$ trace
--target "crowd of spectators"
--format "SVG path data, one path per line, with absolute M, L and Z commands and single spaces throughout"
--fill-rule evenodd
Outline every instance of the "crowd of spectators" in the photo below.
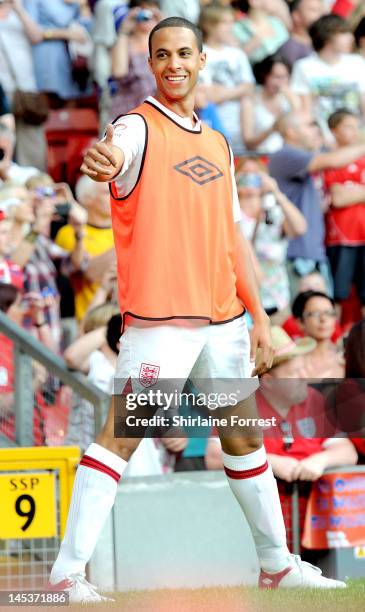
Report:
M 47 173 L 48 119 L 69 109 L 92 108 L 98 112 L 100 134 L 111 120 L 135 107 L 156 90 L 147 62 L 149 32 L 161 18 L 178 15 L 200 24 L 208 60 L 199 82 L 196 100 L 198 117 L 225 135 L 235 155 L 237 185 L 242 214 L 241 229 L 251 245 L 252 261 L 259 283 L 263 304 L 272 321 L 275 357 L 271 371 L 263 379 L 257 403 L 263 414 L 278 416 L 280 437 L 267 435 L 267 446 L 276 476 L 283 482 L 318 479 L 326 467 L 365 460 L 361 418 L 350 426 L 343 423 L 341 408 L 346 397 L 358 397 L 353 379 L 350 387 L 338 386 L 335 405 L 336 426 L 316 435 L 315 418 L 325 396 L 306 383 L 280 386 L 277 379 L 324 379 L 365 378 L 365 4 L 360 0 L 224 0 L 209 2 L 201 0 L 5 0 L 0 3 L 0 310 L 52 351 L 64 357 L 67 367 L 84 373 L 97 387 L 109 393 L 115 368 L 121 322 L 117 304 L 116 269 L 108 186 L 81 175 L 75 184 L 59 183 Z M 218 440 L 181 437 L 144 440 L 140 463 L 136 452 L 135 473 L 160 473 L 177 469 L 212 469 L 221 467 Z M 62 442 L 79 444 L 84 449 L 93 440 L 93 408 L 85 401 L 74 402 L 39 368 L 34 367 L 34 393 L 39 405 L 44 387 L 69 403 Z M 0 433 L 14 436 L 12 343 L 1 335 L 0 370 Z M 314 423 L 304 443 L 297 442 L 295 434 L 302 417 Z M 56 410 L 56 402 L 42 404 L 42 418 L 47 419 L 47 410 Z M 45 427 L 38 443 L 52 443 Z M 350 435 L 331 441 L 340 429 Z

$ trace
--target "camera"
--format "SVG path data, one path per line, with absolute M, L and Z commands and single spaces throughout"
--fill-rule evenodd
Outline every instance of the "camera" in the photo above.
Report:
M 60 216 L 66 218 L 67 218 L 69 213 L 71 209 L 71 204 L 67 202 L 62 203 L 56 204 L 55 209 L 56 213 Z
M 147 9 L 141 9 L 136 16 L 136 18 L 135 18 L 137 22 L 143 22 L 148 21 L 153 18 L 153 13 L 151 10 Z
M 264 194 L 262 198 L 262 209 L 264 213 L 264 220 L 267 225 L 273 225 L 275 222 L 274 214 L 273 211 L 276 205 L 276 199 L 273 193 L 269 192 Z

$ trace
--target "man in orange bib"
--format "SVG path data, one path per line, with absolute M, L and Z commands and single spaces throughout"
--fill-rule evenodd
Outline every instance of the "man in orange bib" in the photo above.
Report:
M 200 29 L 185 19 L 173 17 L 159 22 L 150 34 L 150 68 L 156 79 L 157 94 L 107 127 L 105 138 L 88 150 L 82 166 L 83 172 L 95 180 L 110 182 L 112 219 L 118 266 L 119 302 L 124 323 L 115 381 L 115 396 L 103 431 L 87 450 L 77 471 L 65 536 L 50 577 L 52 588 L 69 590 L 71 601 L 100 601 L 104 598 L 85 579 L 85 565 L 90 558 L 101 530 L 114 502 L 118 482 L 143 433 L 115 438 L 115 415 L 124 433 L 128 417 L 128 395 L 120 396 L 127 381 L 131 382 L 133 399 L 162 390 L 177 398 L 187 379 L 191 379 L 197 389 L 226 391 L 220 414 L 229 420 L 234 415 L 256 419 L 254 392 L 258 386 L 257 376 L 271 366 L 272 356 L 269 320 L 260 304 L 248 246 L 239 231 L 240 212 L 235 184 L 232 153 L 223 136 L 200 123 L 193 110 L 197 78 L 205 63 Z M 267 461 L 261 435 L 255 427 L 238 432 L 222 425 L 219 429 L 228 481 L 250 525 L 261 567 L 260 585 L 267 588 L 314 586 L 328 588 L 346 585 L 323 577 L 318 570 L 289 554 L 276 482 Z M 251 313 L 254 323 L 250 340 L 244 316 L 245 308 Z M 151 402 L 144 408 L 144 415 L 152 416 L 160 404 Z M 262 355 L 258 366 L 253 365 L 258 347 Z

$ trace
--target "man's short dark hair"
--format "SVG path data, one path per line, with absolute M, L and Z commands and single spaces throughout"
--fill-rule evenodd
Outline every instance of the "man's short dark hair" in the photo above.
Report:
M 345 118 L 349 116 L 354 117 L 358 117 L 358 115 L 354 112 L 346 108 L 340 108 L 330 115 L 328 119 L 328 125 L 331 130 L 335 129 L 343 120 Z
M 164 19 L 157 24 L 152 30 L 149 35 L 148 45 L 149 47 L 149 54 L 151 58 L 152 52 L 152 39 L 154 34 L 159 30 L 166 28 L 177 27 L 190 29 L 194 33 L 199 51 L 202 52 L 203 48 L 203 42 L 202 33 L 200 29 L 193 23 L 186 19 L 179 17 L 171 17 Z
M 307 303 L 311 298 L 318 297 L 326 299 L 330 302 L 333 308 L 335 307 L 335 302 L 330 296 L 325 293 L 319 291 L 310 290 L 297 294 L 292 306 L 292 313 L 295 319 L 302 319 L 305 308 Z
M 344 19 L 337 15 L 333 14 L 329 14 L 321 17 L 312 24 L 309 29 L 309 34 L 311 38 L 313 47 L 315 51 L 321 51 L 332 38 L 337 34 L 350 32 L 350 27 Z

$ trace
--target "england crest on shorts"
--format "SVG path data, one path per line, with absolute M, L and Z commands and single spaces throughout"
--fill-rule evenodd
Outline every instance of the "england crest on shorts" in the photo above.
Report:
M 316 432 L 316 428 L 314 420 L 311 416 L 306 418 L 300 419 L 296 421 L 297 428 L 301 436 L 305 438 L 312 438 L 315 436 Z
M 141 363 L 139 375 L 139 380 L 141 384 L 145 387 L 149 387 L 154 385 L 157 381 L 159 376 L 160 366 L 145 363 Z

